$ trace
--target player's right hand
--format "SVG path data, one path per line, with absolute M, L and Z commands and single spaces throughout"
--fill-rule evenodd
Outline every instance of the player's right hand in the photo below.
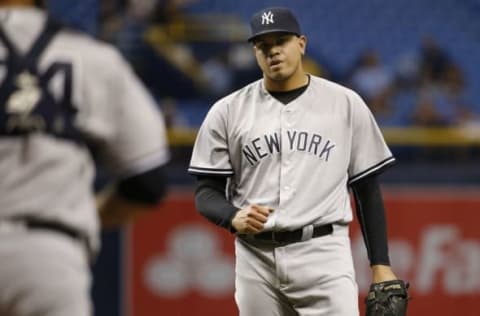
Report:
M 236 229 L 237 233 L 242 234 L 252 234 L 257 233 L 263 230 L 264 225 L 267 221 L 269 215 L 274 211 L 270 207 L 253 204 L 245 208 L 238 211 L 232 220 L 232 226 Z

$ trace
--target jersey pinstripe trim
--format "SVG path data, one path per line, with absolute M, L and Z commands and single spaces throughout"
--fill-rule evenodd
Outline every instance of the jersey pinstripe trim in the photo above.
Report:
M 158 166 L 162 166 L 168 163 L 170 159 L 170 153 L 166 148 L 162 147 L 155 151 L 138 158 L 134 161 L 129 161 L 128 166 L 120 170 L 119 178 L 126 178 L 138 174 L 140 174 L 146 171 L 154 168 Z
M 350 178 L 348 182 L 350 184 L 351 184 L 365 177 L 374 173 L 376 173 L 394 164 L 396 160 L 393 156 L 387 158 L 373 166 Z
M 233 169 L 226 169 L 206 168 L 190 166 L 188 169 L 188 173 L 192 174 L 193 175 L 220 175 L 229 176 L 234 174 Z

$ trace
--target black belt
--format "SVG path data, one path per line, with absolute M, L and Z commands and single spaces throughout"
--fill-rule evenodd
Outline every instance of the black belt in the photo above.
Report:
M 293 243 L 302 241 L 303 228 L 291 231 L 267 231 L 252 235 L 254 239 L 279 243 Z M 331 224 L 322 225 L 314 226 L 311 238 L 319 237 L 331 234 L 333 231 L 333 225 Z
M 85 239 L 83 234 L 76 230 L 63 224 L 57 222 L 37 219 L 25 218 L 16 218 L 10 219 L 14 221 L 23 223 L 27 228 L 32 229 L 39 229 L 48 230 L 60 233 L 75 239 L 82 241 Z

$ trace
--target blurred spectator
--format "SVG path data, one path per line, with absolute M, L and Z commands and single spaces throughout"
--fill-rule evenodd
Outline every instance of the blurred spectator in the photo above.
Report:
M 228 52 L 228 57 L 230 66 L 234 73 L 234 81 L 233 85 L 235 88 L 239 88 L 254 80 L 261 77 L 262 75 L 257 66 L 256 58 L 252 54 L 252 48 L 251 44 L 245 41 L 232 44 Z
M 193 97 L 198 96 L 198 87 L 202 86 L 203 78 L 200 71 L 200 66 L 188 44 L 178 42 L 169 32 L 169 23 L 182 17 L 183 6 L 195 0 L 146 0 L 142 1 L 130 0 L 115 1 L 111 0 L 105 0 L 101 6 L 101 30 L 100 37 L 116 45 L 122 53 L 132 65 L 139 76 L 155 95 L 181 97 Z
M 188 127 L 188 122 L 187 120 L 178 109 L 178 105 L 176 99 L 167 97 L 159 101 L 160 106 L 162 110 L 163 116 L 164 114 L 165 124 L 167 129 L 182 127 Z
M 149 15 L 147 11 L 155 6 L 156 0 L 133 1 L 128 0 L 117 1 L 113 0 L 100 1 L 100 27 L 99 36 L 100 38 L 117 46 L 124 56 L 132 65 L 137 73 L 144 79 L 142 57 L 147 48 L 143 36 L 143 34 L 148 24 Z
M 447 126 L 453 124 L 455 117 L 454 105 L 446 101 L 441 91 L 437 90 L 435 91 L 424 91 L 420 93 L 416 103 L 416 107 L 412 116 L 412 124 L 429 127 L 438 127 Z
M 433 37 L 429 36 L 425 36 L 422 42 L 421 53 L 420 68 L 422 79 L 428 81 L 438 82 L 443 80 L 450 67 L 454 66 L 452 61 L 448 54 L 443 50 L 439 46 Z
M 104 21 L 101 36 L 115 42 L 133 65 L 136 71 L 154 93 L 162 97 L 169 96 L 186 99 L 203 98 L 213 98 L 225 94 L 254 80 L 261 76 L 252 57 L 250 44 L 233 39 L 232 31 L 230 37 L 215 37 L 215 45 L 208 45 L 214 36 L 220 36 L 204 31 L 201 39 L 192 39 L 196 35 L 188 30 L 211 30 L 207 25 L 215 24 L 213 20 L 203 19 L 191 14 L 186 14 L 189 4 L 199 0 L 106 0 L 101 2 L 101 16 Z M 396 125 L 417 124 L 431 126 L 448 126 L 462 124 L 478 118 L 473 115 L 472 106 L 465 101 L 465 83 L 462 71 L 455 63 L 453 59 L 434 37 L 427 35 L 422 40 L 419 47 L 404 54 L 395 65 L 391 65 L 395 72 L 382 62 L 376 50 L 370 49 L 363 52 L 347 77 L 336 74 L 316 59 L 306 56 L 304 60 L 304 68 L 308 73 L 348 84 L 364 98 L 380 125 Z M 227 49 L 216 49 L 216 44 L 227 45 Z M 193 21 L 200 27 L 195 29 L 189 21 Z
M 394 86 L 394 76 L 381 62 L 376 50 L 371 49 L 366 51 L 360 56 L 359 61 L 352 73 L 349 83 L 351 87 L 361 95 L 369 106 L 372 112 L 379 120 L 386 119 L 394 113 L 392 106 L 390 101 Z
M 395 66 L 397 83 L 400 88 L 414 88 L 423 83 L 436 82 L 441 82 L 450 67 L 455 65 L 445 50 L 440 47 L 435 39 L 430 35 L 423 37 L 420 47 L 421 48 L 402 54 Z
M 476 119 L 473 109 L 466 100 L 465 95 L 465 81 L 463 73 L 460 68 L 445 51 L 440 48 L 438 44 L 432 37 L 428 36 L 423 39 L 421 51 L 421 59 L 419 75 L 420 75 L 417 107 L 413 115 L 413 124 L 428 126 L 457 126 L 466 124 Z
M 406 116 L 409 123 L 414 125 L 443 127 L 464 125 L 476 119 L 472 106 L 467 103 L 465 96 L 465 90 L 466 86 L 464 76 L 460 68 L 445 50 L 441 48 L 432 36 L 425 36 L 422 41 L 420 49 L 415 53 L 409 53 L 402 56 L 396 66 L 396 89 L 395 93 L 400 94 L 413 92 L 416 96 L 414 106 Z
M 353 73 L 350 81 L 353 88 L 365 98 L 369 101 L 385 93 L 391 88 L 393 81 L 393 76 L 380 61 L 379 57 L 376 51 L 372 50 L 367 50 L 360 57 L 360 61 Z
M 416 51 L 403 54 L 393 66 L 395 69 L 395 75 L 396 87 L 403 90 L 407 89 L 415 89 L 420 83 L 420 54 Z
M 416 125 L 429 126 L 455 126 L 466 124 L 475 119 L 475 116 L 471 108 L 465 100 L 464 93 L 464 81 L 463 76 L 460 70 L 457 66 L 450 64 L 446 69 L 442 70 L 442 77 L 432 81 L 427 80 L 423 82 L 418 92 L 418 97 L 417 106 L 413 115 L 413 119 L 412 123 Z
M 212 56 L 202 64 L 201 69 L 205 82 L 205 87 L 204 91 L 208 96 L 216 99 L 217 98 L 232 91 L 233 87 L 234 79 L 234 74 L 229 64 L 228 51 L 221 51 L 216 54 Z

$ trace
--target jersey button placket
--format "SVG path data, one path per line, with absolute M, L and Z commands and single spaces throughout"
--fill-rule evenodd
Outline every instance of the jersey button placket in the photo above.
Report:
M 283 112 L 283 118 L 282 122 L 284 126 L 283 133 L 284 131 L 284 142 L 283 146 L 282 165 L 284 168 L 283 173 L 287 170 L 291 163 L 290 152 L 290 144 L 287 132 L 292 132 L 292 126 L 293 128 L 292 120 L 292 116 L 293 112 L 290 108 L 286 107 Z
M 282 130 L 282 148 L 281 165 L 280 188 L 280 205 L 284 205 L 289 202 L 292 196 L 292 189 L 290 175 L 292 172 L 292 158 L 291 143 L 289 139 L 289 133 L 294 132 L 293 127 L 293 119 L 294 111 L 286 105 L 282 112 L 281 128 Z

